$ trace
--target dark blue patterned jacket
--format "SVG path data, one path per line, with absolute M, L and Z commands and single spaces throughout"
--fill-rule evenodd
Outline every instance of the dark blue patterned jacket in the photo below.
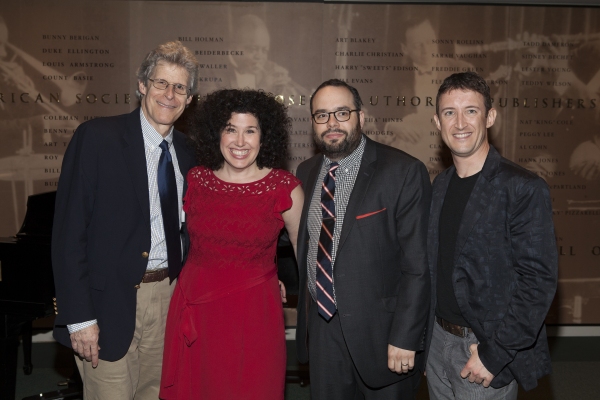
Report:
M 541 178 L 501 156 L 494 148 L 490 147 L 484 166 L 466 206 L 457 238 L 454 260 L 453 287 L 462 315 L 472 328 L 480 343 L 478 349 L 480 358 L 486 368 L 496 376 L 490 386 L 502 387 L 514 379 L 526 390 L 536 387 L 539 378 L 551 372 L 551 363 L 544 321 L 556 291 L 558 270 L 558 260 L 552 216 L 552 206 L 548 186 Z M 430 311 L 428 340 L 430 340 L 436 304 L 436 278 L 439 238 L 439 218 L 448 185 L 456 168 L 452 166 L 437 176 L 434 182 L 428 233 L 428 255 L 432 284 L 432 302 Z

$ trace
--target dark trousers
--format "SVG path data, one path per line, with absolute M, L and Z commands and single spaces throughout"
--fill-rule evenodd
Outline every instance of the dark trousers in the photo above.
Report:
M 308 340 L 311 395 L 311 400 L 414 400 L 420 381 L 420 372 L 414 375 L 391 385 L 380 388 L 372 388 L 367 386 L 361 378 L 353 362 L 345 342 L 337 312 L 329 322 L 319 315 L 316 303 L 311 301 L 308 324 Z

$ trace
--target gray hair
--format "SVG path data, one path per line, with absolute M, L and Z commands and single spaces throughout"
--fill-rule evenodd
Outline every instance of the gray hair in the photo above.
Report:
M 187 85 L 190 89 L 190 95 L 194 95 L 197 91 L 199 70 L 199 66 L 198 62 L 191 51 L 187 48 L 179 41 L 175 41 L 162 44 L 155 49 L 149 52 L 140 66 L 137 71 L 137 79 L 147 87 L 149 79 L 158 63 L 162 61 L 182 67 L 188 72 L 189 77 Z M 141 101 L 142 95 L 136 88 L 136 95 Z

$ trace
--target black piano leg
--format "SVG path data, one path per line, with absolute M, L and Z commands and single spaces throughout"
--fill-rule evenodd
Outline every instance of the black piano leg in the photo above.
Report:
M 24 357 L 24 363 L 23 370 L 25 375 L 31 375 L 33 367 L 32 362 L 32 322 L 26 322 L 23 326 L 21 331 L 22 337 L 22 341 Z
M 16 372 L 18 345 L 18 325 L 14 325 L 13 321 L 9 321 L 9 316 L 5 315 L 0 315 L 0 399 L 14 399 L 16 390 Z

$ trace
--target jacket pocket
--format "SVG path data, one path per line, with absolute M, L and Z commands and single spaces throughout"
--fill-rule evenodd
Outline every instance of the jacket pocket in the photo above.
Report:
M 357 220 L 367 218 L 380 213 L 386 211 L 386 209 L 385 207 L 379 210 L 363 214 L 356 216 L 356 218 Z
M 357 225 L 362 226 L 374 223 L 385 221 L 387 217 L 387 208 L 382 208 L 384 209 L 374 211 L 372 212 L 366 213 L 356 216 L 356 221 Z

